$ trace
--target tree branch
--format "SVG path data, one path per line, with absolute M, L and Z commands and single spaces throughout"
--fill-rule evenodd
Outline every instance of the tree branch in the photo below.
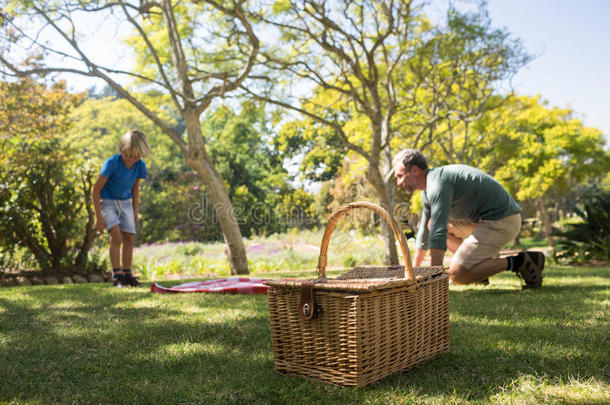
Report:
M 264 101 L 299 113 L 330 127 L 337 133 L 344 144 L 347 148 L 359 154 L 368 161 L 371 161 L 371 156 L 362 148 L 350 142 L 340 125 L 310 112 L 302 108 L 296 107 L 288 103 L 255 93 L 243 86 L 240 87 L 248 94 L 258 100 Z

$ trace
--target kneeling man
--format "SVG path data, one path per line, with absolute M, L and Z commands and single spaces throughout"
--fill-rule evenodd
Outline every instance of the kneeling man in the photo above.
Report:
M 521 228 L 520 207 L 496 180 L 478 169 L 465 165 L 450 165 L 429 169 L 424 155 L 418 149 L 405 149 L 394 158 L 393 166 L 398 185 L 410 193 L 421 189 L 423 209 L 416 240 L 415 266 L 420 266 L 429 248 L 432 266 L 441 265 L 447 248 L 454 253 L 449 267 L 450 281 L 456 284 L 466 284 L 486 281 L 489 277 L 506 270 L 512 270 L 525 281 L 525 288 L 540 288 L 542 284 L 542 272 L 546 258 L 543 253 L 525 251 L 513 256 L 501 259 L 496 257 L 499 251 L 506 245 L 515 239 Z

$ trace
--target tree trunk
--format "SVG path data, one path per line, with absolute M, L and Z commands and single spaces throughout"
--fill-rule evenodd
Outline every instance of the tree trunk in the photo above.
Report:
M 82 241 L 79 247 L 79 251 L 74 264 L 76 269 L 85 271 L 88 263 L 88 254 L 95 239 L 96 235 L 94 227 L 95 219 L 95 214 L 92 205 L 92 201 L 91 190 L 93 185 L 92 182 L 93 181 L 92 174 L 87 173 L 82 180 L 83 191 L 85 200 L 84 207 L 87 213 L 87 222 L 85 226 L 85 233 Z
M 204 184 L 220 224 L 224 239 L 228 247 L 228 257 L 232 274 L 249 274 L 246 252 L 238 222 L 235 216 L 231 201 L 223 182 L 214 167 L 204 145 L 199 120 L 194 113 L 193 115 L 186 115 L 186 123 L 189 142 L 186 158 L 186 164 L 197 172 Z
M 232 274 L 249 274 L 245 248 L 240 231 L 228 193 L 209 156 L 206 151 L 200 123 L 200 115 L 208 107 L 212 97 L 208 94 L 205 102 L 197 103 L 191 81 L 189 77 L 189 69 L 184 51 L 182 47 L 178 24 L 174 16 L 173 7 L 171 0 L 162 0 L 163 17 L 167 27 L 171 52 L 174 66 L 184 101 L 184 106 L 177 105 L 186 124 L 186 130 L 188 137 L 188 145 L 182 147 L 186 160 L 186 164 L 195 170 L 204 183 L 220 224 L 224 239 L 228 247 L 228 257 Z
M 370 164 L 367 173 L 367 177 L 370 182 L 378 193 L 379 201 L 380 205 L 390 213 L 390 215 L 393 215 L 394 201 L 394 190 L 392 184 L 384 182 L 378 167 L 373 167 Z M 385 220 L 381 220 L 381 226 L 382 234 L 385 246 L 385 264 L 394 265 L 399 264 L 393 231 L 389 225 Z
M 554 245 L 554 241 L 552 233 L 552 224 L 550 218 L 543 201 L 542 197 L 537 197 L 536 201 L 541 218 L 545 235 L 549 244 L 552 248 Z

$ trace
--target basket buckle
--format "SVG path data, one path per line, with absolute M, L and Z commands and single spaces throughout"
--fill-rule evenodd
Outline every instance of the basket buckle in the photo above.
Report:
M 311 312 L 310 307 L 308 303 L 305 303 L 303 306 L 302 310 L 303 314 L 305 317 L 309 317 Z
M 301 295 L 298 309 L 298 313 L 301 318 L 305 320 L 310 320 L 314 318 L 321 312 L 321 308 L 315 305 L 314 301 L 313 288 L 313 281 L 304 280 L 301 284 Z

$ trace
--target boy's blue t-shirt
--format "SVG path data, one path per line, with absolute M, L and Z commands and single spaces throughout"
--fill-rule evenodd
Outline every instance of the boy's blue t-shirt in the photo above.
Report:
M 104 162 L 100 174 L 108 179 L 107 180 L 101 192 L 101 198 L 105 199 L 124 200 L 132 197 L 132 188 L 137 178 L 147 178 L 147 169 L 144 161 L 140 159 L 129 169 L 124 165 L 123 160 L 120 154 L 115 154 Z

